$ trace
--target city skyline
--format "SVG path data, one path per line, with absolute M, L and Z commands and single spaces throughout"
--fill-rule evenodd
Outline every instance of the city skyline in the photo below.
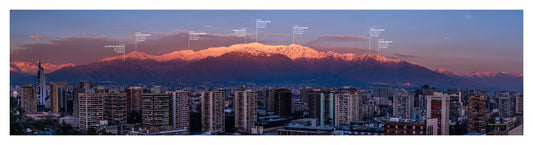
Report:
M 11 10 L 10 31 L 10 135 L 17 135 L 523 135 L 523 33 L 523 10 L 259 10 Z

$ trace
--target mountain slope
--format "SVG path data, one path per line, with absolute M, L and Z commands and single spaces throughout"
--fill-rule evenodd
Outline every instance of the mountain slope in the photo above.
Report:
M 15 61 L 11 61 L 10 64 L 10 71 L 14 72 L 25 73 L 37 73 L 38 67 L 38 62 L 33 62 Z M 75 66 L 75 65 L 71 63 L 63 64 L 56 64 L 46 63 L 42 63 L 41 65 L 44 69 L 46 74 L 47 73 L 53 72 L 64 67 L 71 67 Z
M 253 43 L 248 45 L 240 44 L 224 47 L 210 48 L 198 51 L 186 50 L 174 52 L 158 56 L 151 55 L 141 52 L 132 52 L 128 54 L 105 58 L 94 63 L 68 67 L 64 67 L 47 75 L 47 81 L 70 81 L 75 82 L 80 80 L 97 81 L 108 81 L 119 84 L 156 83 L 161 85 L 198 86 L 204 85 L 217 86 L 239 86 L 245 83 L 254 83 L 259 85 L 282 86 L 306 85 L 316 87 L 329 86 L 334 87 L 348 85 L 362 87 L 384 86 L 401 87 L 416 87 L 426 84 L 441 88 L 466 88 L 509 89 L 522 90 L 522 77 L 510 76 L 504 73 L 496 74 L 460 75 L 444 70 L 430 70 L 418 64 L 373 54 L 363 54 L 359 55 L 350 53 L 319 52 L 311 48 L 298 45 L 280 46 L 272 46 Z M 18 79 L 12 74 L 12 81 Z

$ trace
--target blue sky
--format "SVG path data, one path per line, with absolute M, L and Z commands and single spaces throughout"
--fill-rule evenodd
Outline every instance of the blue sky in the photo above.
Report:
M 497 10 L 493 11 L 485 10 L 468 11 L 446 10 L 435 11 L 413 10 L 376 11 L 370 10 L 336 10 L 332 11 L 316 10 L 267 10 L 253 11 L 225 10 L 205 11 L 175 10 L 139 11 L 135 10 L 121 11 L 112 10 L 100 11 L 75 11 L 63 10 L 59 11 L 43 10 L 34 11 L 26 10 L 13 10 L 11 14 L 10 22 L 11 40 L 11 52 L 26 49 L 24 44 L 33 43 L 45 43 L 59 38 L 67 37 L 102 36 L 117 39 L 131 39 L 134 33 L 140 31 L 158 33 L 168 33 L 179 30 L 204 32 L 216 34 L 231 34 L 233 29 L 247 27 L 249 35 L 255 35 L 255 19 L 272 20 L 264 31 L 265 35 L 259 33 L 259 40 L 268 40 L 286 41 L 290 41 L 292 37 L 292 25 L 297 25 L 309 27 L 302 35 L 297 37 L 297 43 L 304 44 L 325 35 L 354 35 L 367 37 L 369 27 L 381 28 L 385 29 L 380 38 L 393 41 L 392 47 L 384 50 L 383 55 L 391 57 L 399 57 L 394 54 L 408 54 L 416 57 L 400 58 L 407 61 L 421 64 L 431 69 L 442 68 L 459 73 L 479 71 L 523 73 L 523 12 L 519 10 Z M 325 44 L 334 47 L 340 46 L 349 47 L 368 47 L 368 41 L 354 41 L 348 42 Z M 44 37 L 38 40 L 30 38 L 31 35 Z M 267 33 L 284 35 L 266 35 Z

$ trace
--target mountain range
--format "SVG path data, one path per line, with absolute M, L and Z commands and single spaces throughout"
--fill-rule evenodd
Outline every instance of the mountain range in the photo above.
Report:
M 238 44 L 226 47 L 216 47 L 197 51 L 187 50 L 177 51 L 157 56 L 135 51 L 128 54 L 105 58 L 93 63 L 83 65 L 65 64 L 54 65 L 45 63 L 44 66 L 48 81 L 63 81 L 76 82 L 82 80 L 99 82 L 104 81 L 123 84 L 152 83 L 170 85 L 203 85 L 207 84 L 216 86 L 239 85 L 246 83 L 253 83 L 260 85 L 282 86 L 287 85 L 307 85 L 315 87 L 330 86 L 343 86 L 347 85 L 366 88 L 375 86 L 410 87 L 416 87 L 426 84 L 441 88 L 474 88 L 489 89 L 522 90 L 523 78 L 522 74 L 514 74 L 502 72 L 482 72 L 459 74 L 441 69 L 431 70 L 418 64 L 373 54 L 336 53 L 329 51 L 318 51 L 312 48 L 298 45 L 278 46 L 265 45 L 258 43 L 251 43 L 247 44 Z M 35 82 L 36 78 L 34 76 L 37 68 L 34 62 L 28 62 L 12 61 L 10 66 L 11 76 L 11 83 L 20 84 Z

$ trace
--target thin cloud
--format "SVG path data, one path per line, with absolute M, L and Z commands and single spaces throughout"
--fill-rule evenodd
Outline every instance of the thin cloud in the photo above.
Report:
M 332 43 L 338 43 L 355 42 L 368 41 L 368 37 L 356 35 L 322 35 L 317 38 L 308 42 L 304 43 L 304 45 L 313 46 L 331 46 Z
M 43 36 L 31 35 L 32 36 L 28 36 L 33 39 L 38 39 L 43 38 Z
M 404 58 L 415 58 L 420 56 L 412 54 L 400 53 L 394 53 L 394 55 Z
M 43 60 L 44 62 L 48 62 L 56 64 L 70 63 L 79 64 L 84 64 L 89 62 L 92 60 L 96 60 L 107 57 L 116 55 L 113 51 L 108 48 L 104 48 L 104 45 L 112 39 L 104 37 L 61 37 L 53 40 L 42 43 L 29 43 L 20 45 L 18 49 L 11 51 L 11 59 L 15 61 L 32 61 Z
M 119 55 L 109 48 L 103 46 L 118 43 L 126 43 L 126 53 L 128 53 L 135 50 L 135 44 L 132 37 L 121 40 L 103 36 L 65 37 L 57 38 L 48 41 L 35 43 L 23 43 L 12 47 L 18 47 L 10 52 L 12 61 L 35 61 L 39 60 L 56 64 L 72 63 L 75 64 L 87 64 L 107 57 Z M 208 33 L 205 35 L 201 35 L 199 40 L 190 41 L 190 48 L 188 38 L 189 36 L 188 31 L 180 30 L 169 33 L 146 32 L 153 34 L 146 41 L 137 43 L 137 51 L 144 52 L 153 55 L 161 55 L 176 51 L 190 49 L 195 51 L 212 47 L 231 46 L 229 45 L 244 43 L 244 38 L 229 34 L 214 34 Z M 254 38 L 248 37 L 247 42 L 255 42 Z M 259 42 L 275 42 L 277 41 L 263 40 Z
M 276 37 L 285 36 L 289 36 L 289 34 L 283 33 L 265 33 L 262 35 L 269 37 Z
M 315 47 L 309 46 L 318 51 L 330 51 L 338 53 L 348 53 L 361 54 L 365 54 L 370 52 L 371 53 L 378 53 L 378 50 L 376 49 L 370 49 L 366 47 L 348 47 L 344 46 L 332 47 Z M 379 51 L 380 53 L 384 51 Z

